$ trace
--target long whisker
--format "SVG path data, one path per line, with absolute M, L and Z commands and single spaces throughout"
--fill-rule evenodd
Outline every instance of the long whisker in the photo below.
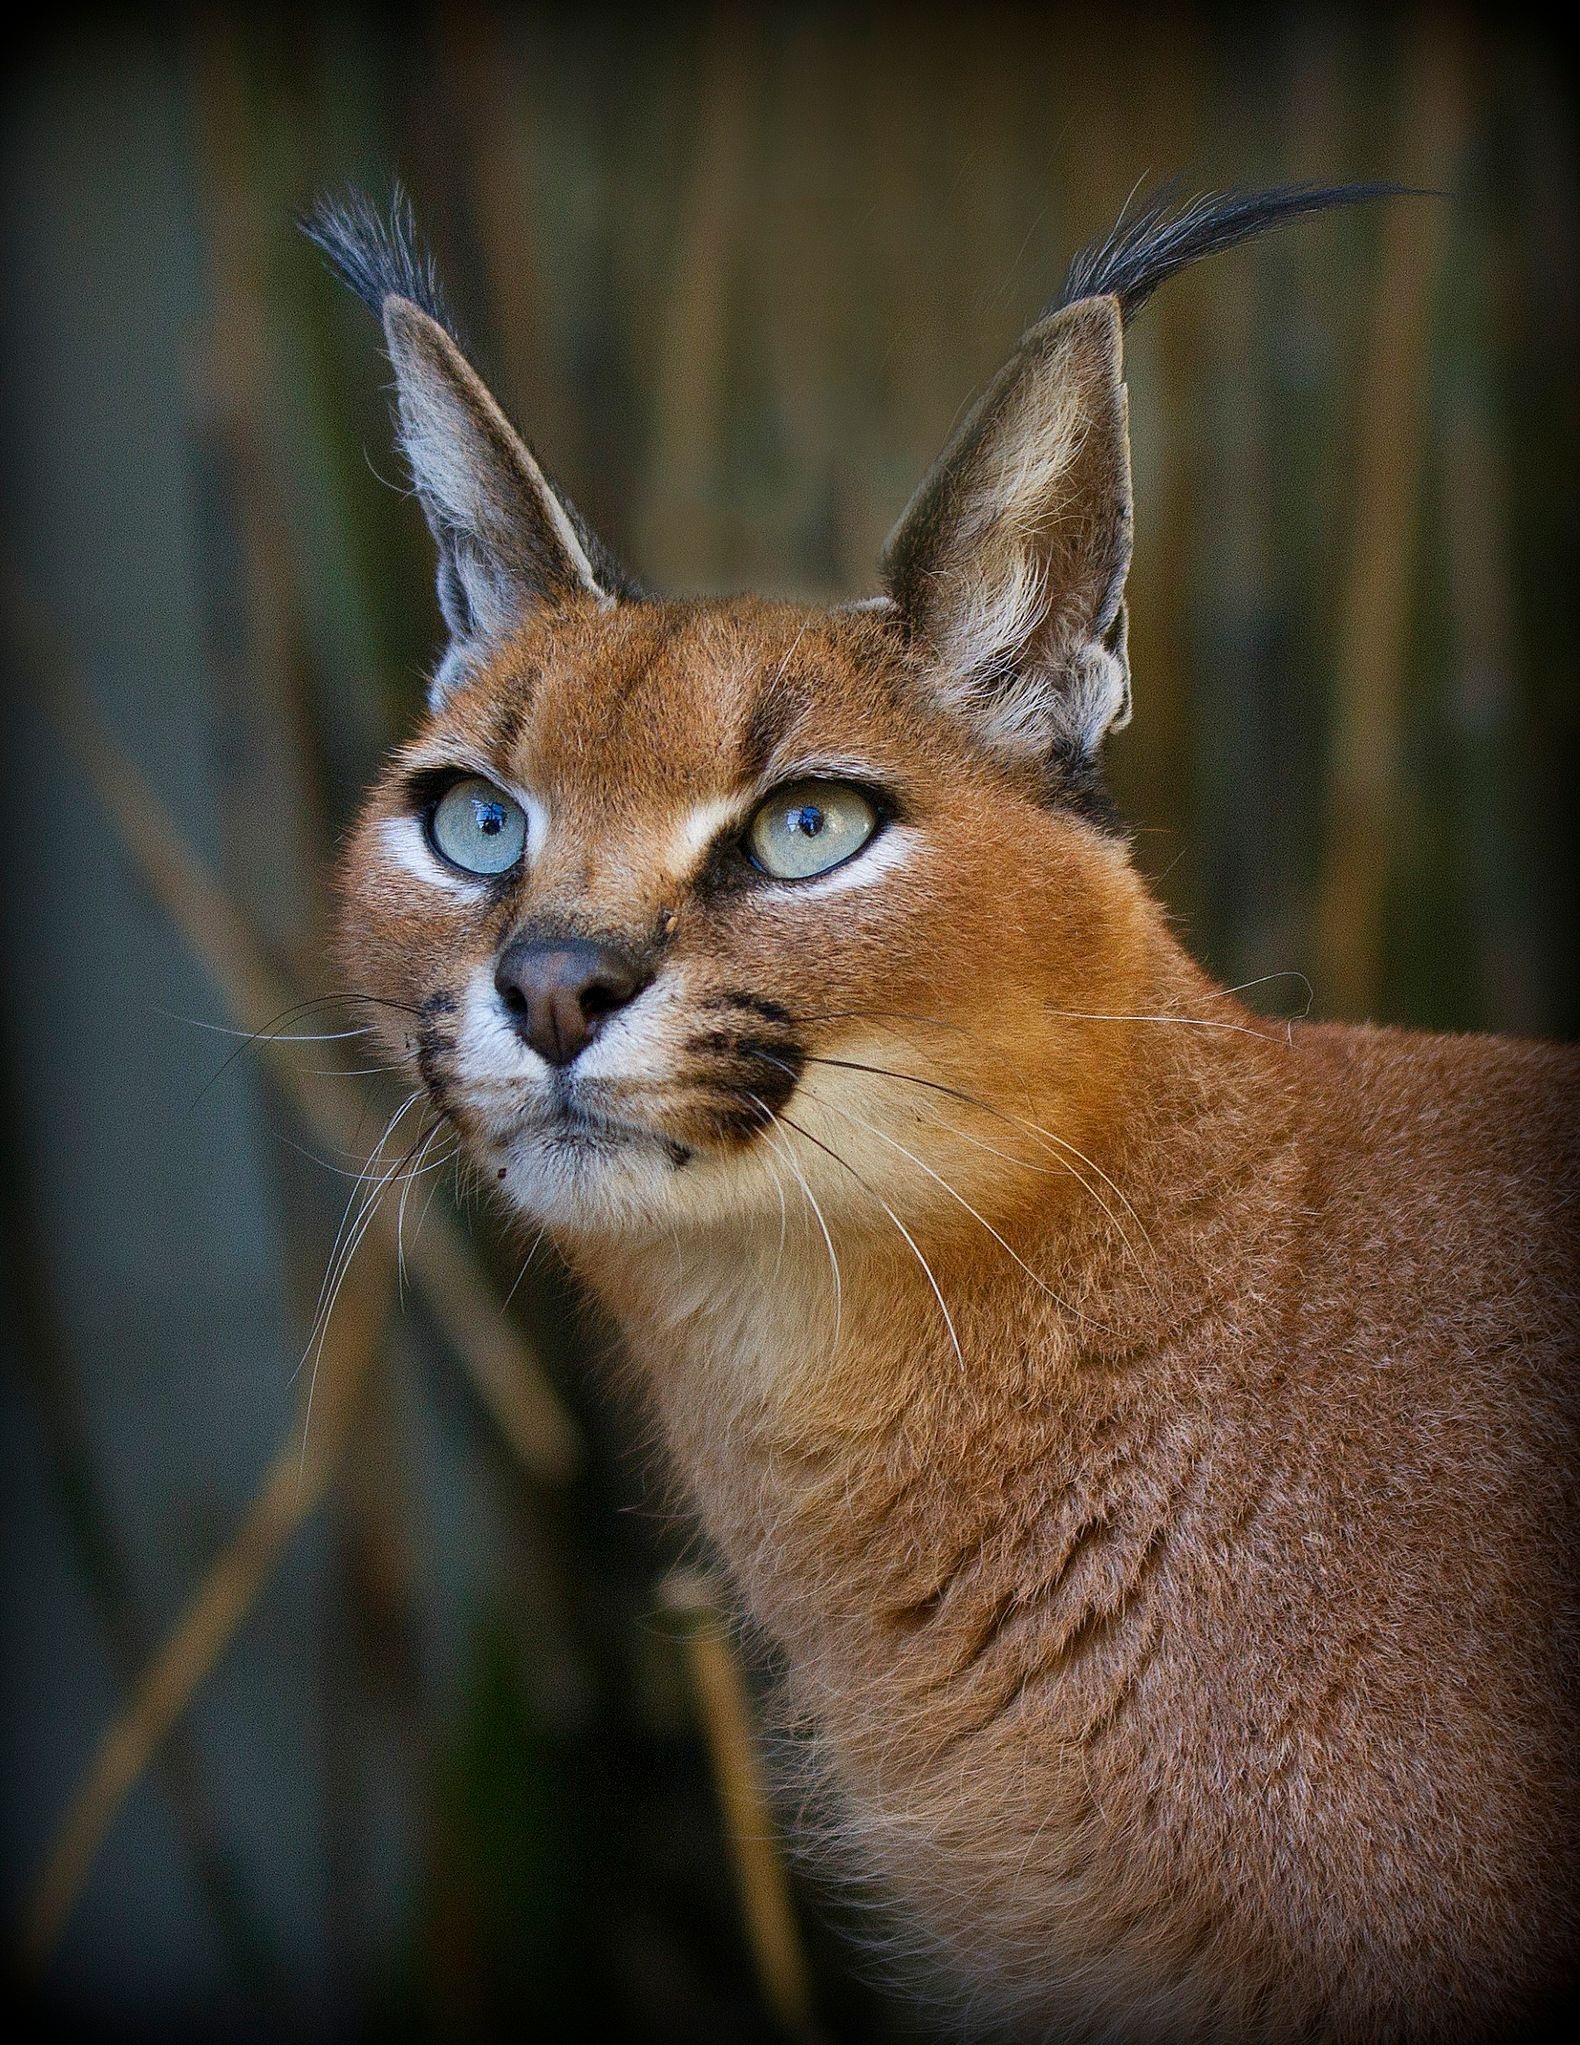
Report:
M 341 1254 L 334 1283 L 316 1324 L 316 1341 L 309 1337 L 312 1364 L 304 1413 L 300 1476 L 305 1474 L 306 1455 L 317 1379 L 335 1306 L 358 1249 L 376 1217 L 388 1187 L 397 1181 L 433 1133 L 431 1127 L 420 1131 L 418 1137 L 402 1158 L 381 1175 L 366 1199 Z
M 1233 995 L 1285 978 L 1294 978 L 1300 980 L 1306 991 L 1306 1006 L 1297 1019 L 1302 1019 L 1309 1014 L 1315 999 L 1315 992 L 1312 982 L 1306 974 L 1298 969 L 1285 969 L 1267 974 L 1227 988 L 1224 992 Z
M 403 1233 L 405 1216 L 412 1185 L 426 1170 L 441 1171 L 448 1161 L 449 1153 L 437 1160 L 431 1168 L 427 1163 L 428 1153 L 448 1125 L 445 1118 L 439 1117 L 431 1126 L 410 1168 L 403 1174 L 400 1197 L 397 1208 L 396 1233 L 398 1298 L 404 1303 L 406 1283 L 406 1265 Z
M 355 1220 L 336 1261 L 332 1263 L 333 1281 L 315 1319 L 314 1332 L 318 1341 L 314 1365 L 321 1355 L 336 1300 L 358 1249 L 373 1221 L 387 1188 L 401 1179 L 420 1151 L 424 1150 L 435 1129 L 442 1126 L 442 1121 L 419 1130 L 413 1143 L 395 1163 L 381 1173 L 368 1189 Z
M 1056 1156 L 1057 1149 L 1067 1151 L 1096 1174 L 1113 1192 L 1135 1222 L 1155 1260 L 1157 1252 L 1144 1223 L 1123 1191 L 1100 1166 L 1069 1140 L 953 1086 L 890 1068 L 881 1068 L 866 1062 L 809 1054 L 806 1061 L 905 1082 L 957 1100 L 1007 1124 L 1023 1129 L 1046 1145 L 1056 1146 L 1055 1158 L 1082 1185 L 1109 1218 L 1144 1278 L 1148 1275 L 1126 1231 L 1102 1197 L 1075 1169 Z
M 1131 1217 L 1156 1260 L 1156 1251 L 1145 1225 L 1132 1203 L 1113 1179 L 1093 1160 L 1067 1139 L 1020 1117 L 1009 1114 L 962 1090 L 916 1076 L 829 1058 L 811 1057 L 808 1062 L 839 1064 L 899 1079 L 908 1079 L 914 1084 L 945 1093 L 985 1113 L 1024 1129 L 1042 1141 L 1070 1153 L 1106 1184 Z M 885 1009 L 855 1009 L 805 1017 L 804 1021 L 819 1021 L 845 1018 L 875 1020 L 882 1027 L 882 1018 L 891 1017 L 965 1032 L 963 1026 L 937 1017 Z M 1062 1158 L 1055 1160 L 1086 1189 L 1109 1217 L 1143 1276 L 1151 1283 L 1126 1231 L 1098 1192 Z M 885 1032 L 907 1042 L 902 1032 L 889 1030 Z M 1284 975 L 1269 975 L 1270 980 Z
M 936 1183 L 985 1229 L 1042 1292 L 1064 1311 L 1085 1322 L 1090 1318 L 1053 1290 L 992 1224 L 939 1173 L 913 1151 L 864 1118 L 831 1102 L 823 1101 L 817 1105 L 829 1108 L 885 1143 L 908 1159 Z M 1099 1322 L 1090 1323 L 1108 1333 L 1114 1332 Z
M 414 1016 L 422 1012 L 415 1006 L 383 997 L 350 991 L 340 991 L 303 1000 L 291 1005 L 258 1029 L 246 1034 L 199 1090 L 192 1103 L 193 1110 L 240 1057 L 290 1024 L 324 1008 L 359 1002 Z
M 431 1182 L 414 1230 L 413 1247 L 417 1244 L 439 1188 L 443 1181 L 443 1172 L 462 1155 L 459 1138 L 452 1147 L 425 1169 L 430 1174 Z
M 787 1209 L 783 1186 L 778 1173 L 769 1164 L 769 1174 L 778 1198 L 781 1222 L 774 1270 L 770 1285 L 776 1284 L 781 1272 L 787 1236 Z
M 825 1243 L 833 1282 L 835 1314 L 835 1325 L 831 1354 L 838 1354 L 843 1324 L 843 1280 L 833 1240 L 821 1207 L 786 1142 L 781 1152 L 811 1208 Z M 763 1132 L 779 1151 L 774 1126 L 779 1117 L 755 1096 L 750 1096 L 767 1119 Z
M 308 1043 L 337 1041 L 360 1036 L 370 1036 L 375 1034 L 370 1025 L 360 1025 L 348 1029 L 324 1033 L 306 1033 L 288 1032 L 281 1026 L 266 1026 L 257 1030 L 248 1030 L 182 1014 L 155 1006 L 153 1012 L 187 1027 L 242 1040 L 244 1044 L 264 1041 L 288 1043 Z
M 499 1308 L 501 1315 L 507 1310 L 548 1239 L 546 1232 L 540 1229 L 536 1231 L 515 1277 Z
M 1250 1035 L 1263 1041 L 1267 1041 L 1267 1029 L 1220 1020 L 1168 1014 L 1106 1013 L 1045 1009 L 1044 1013 L 1062 1019 L 1162 1024 L 1218 1030 Z
M 382 1063 L 356 1068 L 349 1068 L 338 1066 L 310 1068 L 314 1076 L 339 1079 L 381 1076 L 410 1071 L 409 1061 L 403 1060 L 398 1063 Z M 312 1041 L 298 1038 L 285 1041 Z
M 360 1192 L 365 1189 L 381 1167 L 385 1150 L 400 1123 L 413 1106 L 425 1096 L 422 1088 L 409 1093 L 390 1117 L 377 1143 L 355 1176 L 329 1256 L 314 1308 L 308 1343 L 309 1349 L 317 1331 L 332 1278 L 337 1269 L 341 1247 L 349 1229 L 355 1226 L 352 1218 Z M 298 1374 L 308 1354 L 305 1349 L 297 1368 Z
M 920 1265 L 935 1296 L 961 1369 L 965 1368 L 963 1354 L 953 1320 L 930 1264 L 910 1233 L 893 1209 L 848 1160 L 801 1125 L 781 1112 L 774 1118 L 813 1144 L 849 1172 L 882 1209 L 907 1243 Z

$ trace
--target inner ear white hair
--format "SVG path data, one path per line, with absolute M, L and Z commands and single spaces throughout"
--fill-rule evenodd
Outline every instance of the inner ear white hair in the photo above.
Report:
M 971 723 L 984 745 L 1005 756 L 1086 762 L 1107 732 L 1129 719 L 1130 699 L 1123 592 L 1131 554 L 1131 480 L 1119 302 L 1107 296 L 1084 299 L 1038 322 L 972 408 L 904 513 L 884 549 L 884 580 L 924 656 L 930 686 L 944 705 Z

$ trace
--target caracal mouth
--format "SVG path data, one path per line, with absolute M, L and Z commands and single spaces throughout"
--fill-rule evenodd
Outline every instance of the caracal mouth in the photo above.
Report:
M 553 1100 L 534 1103 L 520 1114 L 511 1127 L 493 1136 L 491 1147 L 501 1152 L 548 1155 L 615 1156 L 640 1152 L 662 1155 L 677 1169 L 691 1162 L 695 1154 L 692 1147 L 652 1127 L 589 1106 L 569 1096 L 559 1093 Z

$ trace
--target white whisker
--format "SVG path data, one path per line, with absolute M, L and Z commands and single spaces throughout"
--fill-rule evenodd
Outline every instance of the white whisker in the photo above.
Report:
M 437 1120 L 424 1139 L 414 1161 L 402 1177 L 402 1187 L 397 1209 L 396 1230 L 398 1298 L 404 1304 L 406 1284 L 406 1264 L 403 1232 L 405 1215 L 412 1185 L 424 1172 L 429 1151 L 448 1125 L 442 1118 Z M 438 1160 L 434 1168 L 437 1173 L 447 1161 L 447 1157 Z M 429 1188 L 430 1199 L 434 1188 Z
M 833 1283 L 835 1323 L 831 1354 L 838 1354 L 843 1324 L 843 1279 L 831 1234 L 821 1208 L 787 1144 L 783 1148 L 782 1154 L 811 1208 L 825 1242 Z M 769 1120 L 762 1133 L 772 1141 L 775 1136 L 774 1124 L 780 1119 L 754 1095 L 749 1096 Z
M 958 1101 L 992 1117 L 1025 1130 L 1045 1146 L 1054 1146 L 1054 1159 L 1090 1195 L 1115 1228 L 1145 1282 L 1151 1287 L 1151 1280 L 1127 1232 L 1101 1195 L 1067 1160 L 1057 1155 L 1058 1150 L 1068 1151 L 1107 1185 L 1135 1222 L 1155 1261 L 1157 1252 L 1143 1221 L 1124 1192 L 1098 1164 L 1066 1139 L 1008 1110 L 1000 1109 L 960 1089 L 913 1074 L 857 1061 L 814 1055 L 807 1061 L 907 1083 Z
M 1089 1318 L 1055 1292 L 989 1221 L 925 1160 L 872 1123 L 846 1109 L 821 1101 L 815 1105 L 830 1108 L 905 1156 L 956 1201 L 1004 1250 L 1042 1292 L 1064 1311 L 1083 1321 Z
M 790 1118 L 780 1115 L 775 1119 L 822 1150 L 848 1171 L 883 1210 L 909 1246 L 920 1265 L 936 1298 L 960 1367 L 964 1370 L 964 1359 L 953 1320 L 928 1260 L 900 1218 L 882 1197 L 842 1155 Z
M 304 1473 L 317 1378 L 335 1306 L 358 1249 L 376 1218 L 385 1190 L 400 1175 L 406 1159 L 401 1159 L 383 1173 L 367 1197 L 341 1255 L 333 1286 L 318 1318 L 316 1344 L 309 1338 L 312 1362 L 304 1413 L 299 1482 Z
M 1161 1024 L 1219 1030 L 1251 1035 L 1264 1041 L 1268 1040 L 1267 1030 L 1220 1020 L 1165 1014 L 1083 1012 L 1047 1009 L 1045 1013 L 1063 1019 Z
M 377 1143 L 355 1178 L 330 1253 L 315 1305 L 308 1341 L 310 1350 L 323 1312 L 324 1303 L 348 1227 L 353 1226 L 352 1217 L 359 1190 L 365 1188 L 380 1167 L 387 1146 L 400 1122 L 415 1104 L 424 1098 L 423 1089 L 417 1089 L 410 1093 L 390 1117 Z M 297 1368 L 298 1374 L 308 1354 L 305 1350 Z

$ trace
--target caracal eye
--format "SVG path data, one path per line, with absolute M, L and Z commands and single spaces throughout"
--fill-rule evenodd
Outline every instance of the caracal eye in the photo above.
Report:
M 867 843 L 878 825 L 878 814 L 869 799 L 854 787 L 838 782 L 809 780 L 786 785 L 769 796 L 754 815 L 747 835 L 751 856 L 766 873 L 779 879 L 805 879 L 825 873 L 853 856 Z
M 520 862 L 525 846 L 527 819 L 519 803 L 483 777 L 471 776 L 454 783 L 439 800 L 431 814 L 430 836 L 437 851 L 452 864 L 472 874 L 491 876 L 506 872 Z

